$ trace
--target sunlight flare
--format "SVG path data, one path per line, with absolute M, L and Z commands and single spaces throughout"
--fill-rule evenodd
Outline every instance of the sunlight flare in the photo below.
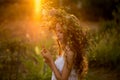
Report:
M 40 23 L 42 10 L 42 4 L 43 0 L 34 0 L 34 12 L 33 16 L 34 24 L 39 25 Z
M 35 13 L 38 14 L 40 13 L 41 9 L 41 1 L 43 0 L 35 0 Z

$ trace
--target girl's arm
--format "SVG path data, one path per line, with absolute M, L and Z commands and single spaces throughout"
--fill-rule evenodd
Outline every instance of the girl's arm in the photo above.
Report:
M 60 73 L 55 64 L 52 58 L 52 57 L 48 51 L 45 52 L 47 53 L 43 52 L 42 51 L 43 58 L 44 56 L 45 61 L 50 67 L 54 73 L 57 79 L 58 80 L 68 80 L 68 78 L 72 69 L 73 61 L 73 53 L 72 52 L 68 52 L 69 56 L 68 54 L 63 67 L 62 73 Z M 66 61 L 67 61 L 67 62 L 66 63 Z

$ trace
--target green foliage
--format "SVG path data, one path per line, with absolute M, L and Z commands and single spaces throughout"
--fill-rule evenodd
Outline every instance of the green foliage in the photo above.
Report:
M 0 71 L 0 75 L 2 75 L 0 79 L 3 80 L 10 79 L 15 80 L 19 77 L 21 72 L 19 71 L 20 67 L 21 65 L 22 67 L 21 59 L 24 55 L 26 48 L 23 44 L 18 41 L 18 43 L 16 40 L 12 41 L 14 40 L 10 41 L 5 41 L 7 40 L 0 42 L 1 43 L 0 48 L 0 66 L 1 64 Z
M 91 48 L 89 52 L 89 60 L 91 65 L 89 66 L 96 66 L 100 67 L 100 66 L 104 67 L 117 68 L 119 64 L 120 58 L 120 41 L 119 43 L 120 39 L 120 36 L 118 32 L 118 31 L 115 26 L 116 26 L 116 24 L 112 24 L 115 22 L 111 23 L 104 23 L 104 25 L 106 27 L 102 27 L 100 30 L 100 32 L 96 33 L 92 33 L 95 35 L 93 36 L 92 34 L 93 39 L 92 37 L 92 42 L 94 43 L 91 43 L 90 48 Z
M 25 41 L 15 40 L 17 39 L 13 40 L 10 39 L 9 41 L 0 42 L 1 43 L 0 48 L 0 77 L 1 75 L 0 80 L 5 80 L 9 79 L 14 80 L 50 80 L 51 78 L 51 71 L 47 65 L 43 62 L 42 56 L 35 53 L 34 48 L 35 46 L 29 43 L 23 42 Z
M 120 10 L 120 8 L 119 4 L 115 5 L 117 6 L 117 9 L 112 12 L 114 17 L 112 20 L 104 20 L 100 23 L 100 27 L 98 32 L 94 32 L 92 31 L 91 30 L 90 35 L 91 33 L 90 38 L 91 36 L 90 41 L 90 48 L 88 56 L 89 55 L 90 66 L 106 67 L 113 68 L 120 70 L 120 64 L 119 66 L 120 62 L 120 36 L 119 32 L 120 30 L 120 18 L 118 14 L 120 13 L 119 8 Z

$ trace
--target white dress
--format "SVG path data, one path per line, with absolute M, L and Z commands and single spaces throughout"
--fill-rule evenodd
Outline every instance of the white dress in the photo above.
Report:
M 64 65 L 64 57 L 62 56 L 60 56 L 56 59 L 55 64 L 56 66 L 61 73 Z M 72 69 L 69 77 L 68 80 L 78 80 L 78 76 L 74 69 Z M 51 80 L 57 80 L 54 73 L 52 71 L 52 76 Z

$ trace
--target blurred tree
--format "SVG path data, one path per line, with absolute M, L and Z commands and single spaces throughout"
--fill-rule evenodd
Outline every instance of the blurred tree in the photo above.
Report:
M 120 1 L 116 6 L 117 10 L 114 10 L 113 14 L 114 18 L 118 25 L 120 25 Z
M 82 8 L 81 11 L 82 15 L 88 19 L 94 20 L 98 20 L 102 18 L 108 20 L 113 19 L 113 17 L 112 12 L 117 9 L 116 6 L 119 2 L 119 0 L 81 0 L 82 4 Z
M 0 4 L 2 5 L 15 3 L 21 0 L 0 0 Z
M 57 7 L 61 7 L 65 9 L 69 12 L 72 13 L 81 18 L 97 21 L 96 20 L 102 19 L 109 20 L 113 19 L 114 15 L 113 17 L 113 11 L 116 11 L 117 9 L 116 4 L 117 6 L 120 2 L 119 0 L 52 0 Z

